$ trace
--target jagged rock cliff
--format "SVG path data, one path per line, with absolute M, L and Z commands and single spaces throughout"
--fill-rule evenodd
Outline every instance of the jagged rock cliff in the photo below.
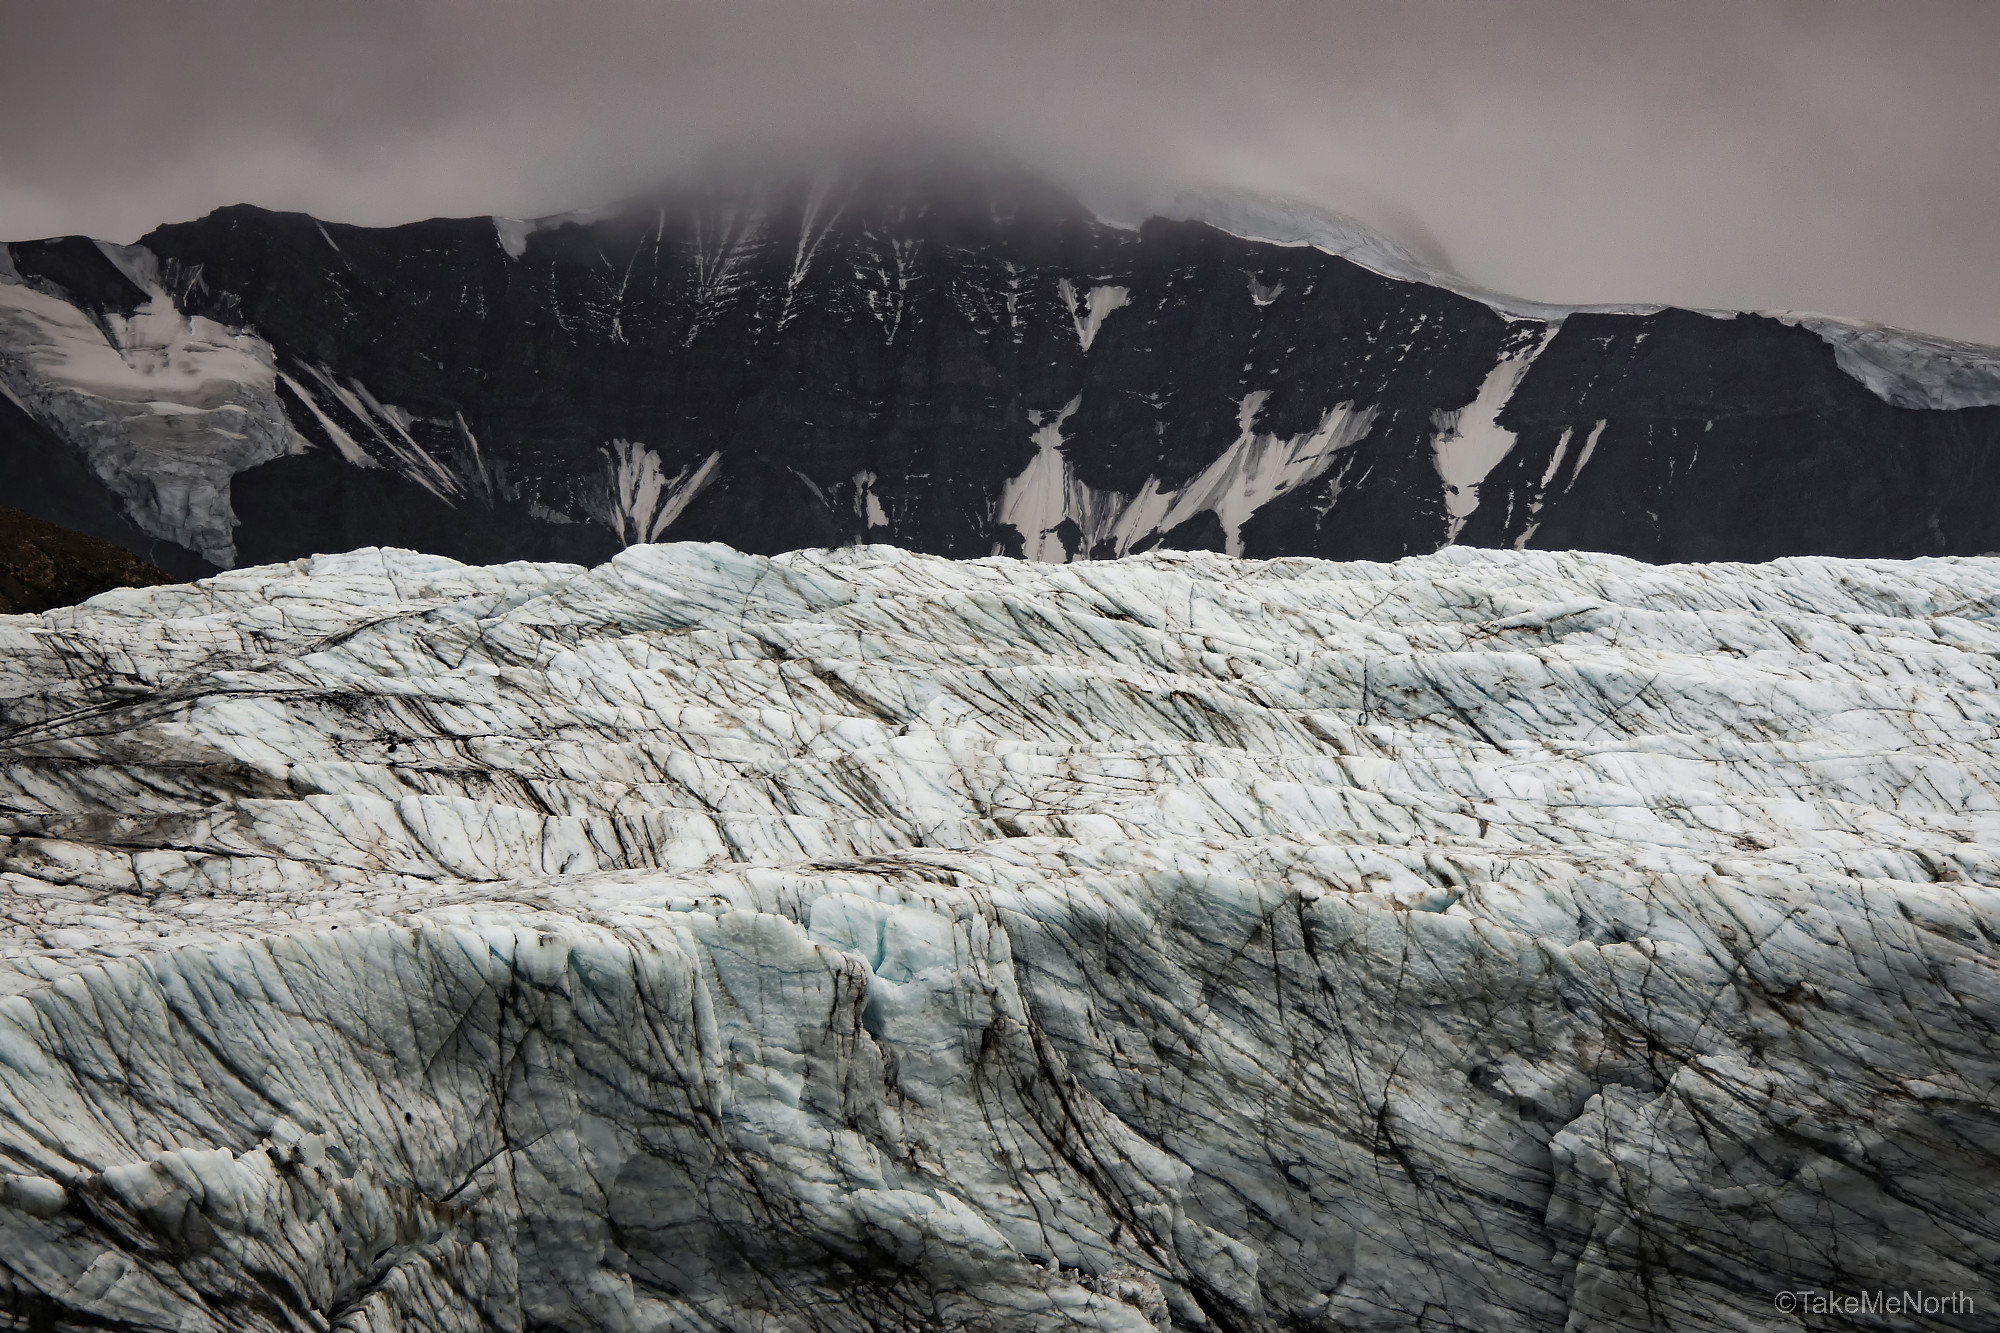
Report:
M 171 551 L 146 549 L 107 527 L 88 528 L 180 574 L 382 542 L 477 560 L 599 560 L 638 540 L 714 539 L 759 552 L 876 541 L 954 557 L 1002 552 L 1058 561 L 1168 546 L 1247 554 L 1390 558 L 1459 544 L 1607 550 L 1650 559 L 1760 559 L 1790 553 L 1902 556 L 2000 551 L 2000 353 L 1830 319 L 1639 308 L 1576 310 L 1504 299 L 1436 273 L 1340 219 L 1223 196 L 1089 209 L 1043 184 L 1004 171 L 857 167 L 810 175 L 736 175 L 600 213 L 523 222 L 481 217 L 370 230 L 239 206 L 153 232 L 132 248 L 68 239 L 0 247 L 0 450 L 56 505 L 98 509 Z
M 1651 567 L 1615 557 L 1457 550 L 1387 566 L 1164 553 L 1111 564 L 954 563 L 880 546 L 766 559 L 684 544 L 634 548 L 595 570 L 360 551 L 0 621 L 0 1318 L 28 1328 L 853 1330 L 1162 1329 L 1798 1330 L 1774 1297 L 1802 1288 L 1972 1293 L 1933 1327 L 1990 1328 L 2000 1069 L 2000 763 L 2000 561 Z

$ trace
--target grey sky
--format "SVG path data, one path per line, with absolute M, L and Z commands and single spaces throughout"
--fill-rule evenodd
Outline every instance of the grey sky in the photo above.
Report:
M 1832 311 L 2000 345 L 2000 4 L 1723 0 L 1295 4 L 1102 0 L 737 0 L 733 3 L 530 3 L 496 0 L 0 2 L 0 238 L 81 232 L 117 240 L 239 200 L 370 224 L 441 214 L 540 214 L 593 204 L 654 182 L 716 146 L 906 128 L 977 135 L 1058 170 L 1240 185 L 1287 193 L 1354 214 L 1489 286 L 1544 300 L 1636 301 Z

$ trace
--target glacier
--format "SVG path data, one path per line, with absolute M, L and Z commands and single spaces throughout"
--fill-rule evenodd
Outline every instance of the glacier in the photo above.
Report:
M 276 353 L 256 334 L 181 311 L 165 284 L 157 258 L 142 247 L 90 243 L 140 298 L 128 313 L 88 311 L 48 284 L 35 285 L 21 279 L 4 244 L 0 244 L 0 396 L 62 432 L 144 532 L 176 542 L 215 566 L 235 563 L 230 478 L 248 468 L 307 448 L 277 398 Z
M 1386 565 L 1167 551 L 1089 564 L 946 560 L 879 545 L 757 558 L 717 545 L 634 545 L 605 565 L 471 565 L 383 548 L 231 571 L 195 585 L 121 591 L 0 626 L 0 1326 L 40 1328 L 567 1330 L 1794 1330 L 1809 1326 L 1776 1298 L 1794 1290 L 1970 1292 L 1932 1327 L 1991 1328 L 2000 1174 L 2000 560 L 1785 561 L 1658 567 L 1607 555 L 1455 548 Z

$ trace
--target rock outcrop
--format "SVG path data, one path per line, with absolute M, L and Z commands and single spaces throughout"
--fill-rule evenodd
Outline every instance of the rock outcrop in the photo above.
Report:
M 379 550 L 227 573 L 199 586 L 125 591 L 0 627 L 0 1320 L 21 1328 L 862 1330 L 1873 1329 L 1871 1317 L 1788 1313 L 1782 1292 L 1968 1293 L 1932 1327 L 1991 1328 L 2000 1170 L 1999 561 L 1651 567 L 1611 556 L 1457 550 L 1386 566 L 1163 553 L 1108 564 L 953 563 L 880 546 L 767 559 L 681 544 L 631 548 L 604 566 L 492 566 Z
M 8 507 L 0 505 L 0 614 L 37 612 L 82 601 L 112 588 L 156 586 L 174 581 L 169 576 L 125 550 L 79 532 L 49 523 Z

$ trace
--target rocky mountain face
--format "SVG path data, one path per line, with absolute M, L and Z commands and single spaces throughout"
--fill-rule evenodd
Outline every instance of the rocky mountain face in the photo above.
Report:
M 2000 551 L 2000 354 L 1821 317 L 1535 306 L 1475 290 L 1334 219 L 1229 197 L 1134 206 L 1127 222 L 1008 172 L 860 168 L 713 182 L 606 212 L 525 222 L 480 217 L 370 230 L 237 206 L 118 247 L 72 238 L 0 247 L 0 452 L 28 510 L 117 542 L 180 575 L 382 542 L 477 561 L 529 558 L 597 562 L 632 542 L 686 537 L 762 552 L 878 541 L 950 557 L 1008 553 L 1061 562 L 1166 547 L 1268 555 L 1394 558 L 1447 545 L 1594 549 L 1651 559 L 1765 559 L 1789 553 L 1895 556 Z
M 951 562 L 882 545 L 766 559 L 711 545 L 637 546 L 594 570 L 359 550 L 0 622 L 0 1322 L 11 1328 L 760 1330 L 1770 1330 L 1883 1328 L 1875 1315 L 1801 1314 L 1796 1293 L 1911 1292 L 1934 1303 L 1909 1327 L 1991 1329 L 2000 1161 L 2000 762 L 2000 561 L 1790 561 L 1660 568 L 1610 556 L 1456 549 L 1388 566 L 1161 552 L 1115 563 Z

